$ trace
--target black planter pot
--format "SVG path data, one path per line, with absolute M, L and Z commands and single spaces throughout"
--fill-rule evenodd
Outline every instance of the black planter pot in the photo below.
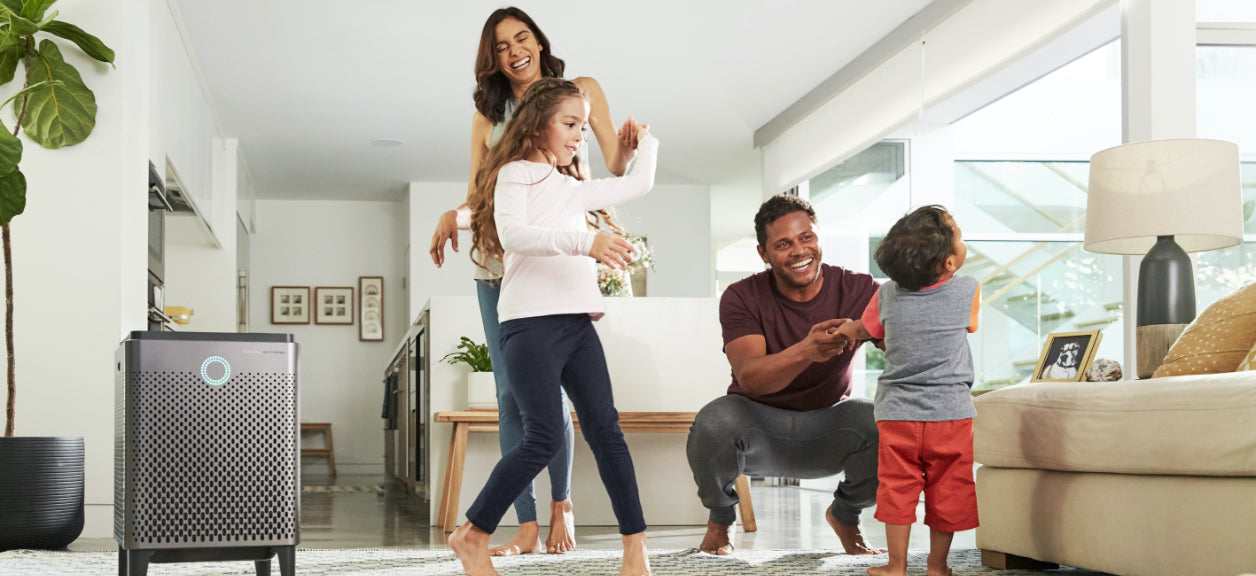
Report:
M 0 551 L 16 549 L 62 549 L 79 537 L 84 526 L 84 442 L 82 437 L 1 437 L 0 442 L 0 489 Z

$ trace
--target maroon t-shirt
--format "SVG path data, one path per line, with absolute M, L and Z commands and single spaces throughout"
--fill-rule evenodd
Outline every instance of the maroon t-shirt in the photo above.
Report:
M 815 324 L 838 318 L 859 319 L 879 287 L 869 274 L 852 272 L 843 268 L 822 264 L 823 284 L 820 292 L 809 302 L 796 302 L 784 297 L 778 290 L 771 270 L 761 272 L 730 285 L 723 294 L 720 304 L 720 317 L 724 344 L 748 335 L 760 335 L 765 337 L 767 354 L 775 354 L 803 340 Z M 756 401 L 779 408 L 802 411 L 828 407 L 848 397 L 851 392 L 851 361 L 855 353 L 847 350 L 824 362 L 811 364 L 783 389 L 774 393 L 755 397 Z M 728 394 L 746 395 L 734 376 Z

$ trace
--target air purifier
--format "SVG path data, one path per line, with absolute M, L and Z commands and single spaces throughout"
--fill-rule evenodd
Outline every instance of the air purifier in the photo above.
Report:
M 254 334 L 136 331 L 123 341 L 116 352 L 115 397 L 115 471 L 114 534 L 119 547 L 119 576 L 145 576 L 149 563 L 254 560 L 258 576 L 269 576 L 272 557 L 278 556 L 282 576 L 295 574 L 295 548 L 299 541 L 300 498 L 298 370 L 297 345 L 290 334 Z

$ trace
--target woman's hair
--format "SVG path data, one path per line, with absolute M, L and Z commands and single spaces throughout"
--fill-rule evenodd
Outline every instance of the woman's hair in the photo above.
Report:
M 916 291 L 935 283 L 941 274 L 941 267 L 947 257 L 954 253 L 954 230 L 948 220 L 949 214 L 943 206 L 929 205 L 917 209 L 896 222 L 879 245 L 874 254 L 874 259 L 883 272 L 900 286 L 911 291 Z
M 476 175 L 473 192 L 467 203 L 472 212 L 471 227 L 473 242 L 471 253 L 472 261 L 485 270 L 489 261 L 502 258 L 503 252 L 497 232 L 494 214 L 495 206 L 494 197 L 500 170 L 508 163 L 529 158 L 537 149 L 534 138 L 546 131 L 560 104 L 564 99 L 573 97 L 587 100 L 587 94 L 573 82 L 554 78 L 542 78 L 533 83 L 523 95 L 499 142 L 490 149 Z M 604 229 L 623 235 L 623 230 L 614 221 L 610 213 L 603 210 L 588 213 L 589 228 Z M 588 180 L 588 168 L 576 154 L 570 166 L 556 166 L 560 173 L 581 180 Z M 549 151 L 542 149 L 543 153 L 554 163 Z
M 553 55 L 552 48 L 546 36 L 531 18 L 523 11 L 513 6 L 495 10 L 485 22 L 481 36 L 475 64 L 476 87 L 473 97 L 477 110 L 494 124 L 500 123 L 504 117 L 505 102 L 512 96 L 512 89 L 508 80 L 499 68 L 496 47 L 497 42 L 495 32 L 496 26 L 507 18 L 517 19 L 529 28 L 541 49 L 539 61 L 542 78 L 561 78 L 565 67 L 564 61 Z

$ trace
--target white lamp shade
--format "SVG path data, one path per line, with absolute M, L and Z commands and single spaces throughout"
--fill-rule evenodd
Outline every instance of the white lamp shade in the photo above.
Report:
M 1241 243 L 1243 239 L 1242 205 L 1238 146 L 1231 142 L 1202 139 L 1170 139 L 1122 145 L 1096 153 L 1090 160 L 1087 214 L 1084 247 L 1091 252 L 1134 255 L 1146 253 L 1160 236 L 1170 236 L 1187 252 L 1221 249 Z

